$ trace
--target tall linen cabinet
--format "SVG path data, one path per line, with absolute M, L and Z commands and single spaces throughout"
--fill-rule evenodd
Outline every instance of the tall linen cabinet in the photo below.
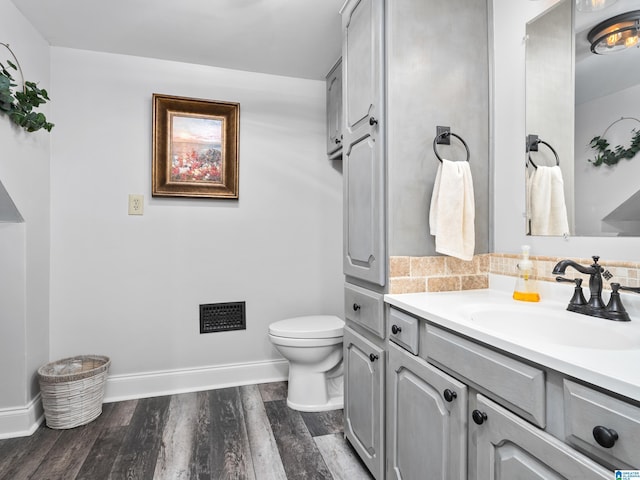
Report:
M 347 3 L 342 10 L 343 39 L 342 58 L 343 72 L 343 136 L 342 147 L 344 194 L 343 267 L 346 278 L 345 293 L 345 315 L 347 322 L 344 341 L 345 379 L 345 434 L 375 478 L 382 478 L 384 474 L 384 383 L 385 373 L 383 292 L 387 279 L 386 228 L 385 215 L 385 150 L 384 79 L 384 0 L 354 0 Z
M 345 278 L 345 435 L 376 479 L 392 478 L 388 447 L 397 444 L 397 437 L 410 434 L 389 421 L 394 418 L 405 418 L 388 409 L 406 409 L 392 392 L 394 380 L 388 357 L 391 326 L 382 296 L 390 290 L 389 258 L 393 256 L 419 257 L 436 255 L 434 241 L 428 231 L 428 209 L 438 164 L 432 148 L 437 125 L 450 126 L 452 131 L 464 138 L 470 149 L 476 206 L 476 253 L 487 253 L 489 246 L 489 157 L 488 16 L 487 0 L 395 0 L 347 0 L 342 10 L 342 150 L 344 190 L 343 263 Z M 464 159 L 464 148 L 453 141 L 439 152 L 451 160 Z

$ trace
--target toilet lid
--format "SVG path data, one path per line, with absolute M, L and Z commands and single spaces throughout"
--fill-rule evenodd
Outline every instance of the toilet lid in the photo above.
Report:
M 345 322 L 337 316 L 329 315 L 317 315 L 313 316 L 297 317 L 278 321 L 273 323 L 269 327 L 269 334 L 276 336 L 290 338 L 331 338 L 343 336 Z

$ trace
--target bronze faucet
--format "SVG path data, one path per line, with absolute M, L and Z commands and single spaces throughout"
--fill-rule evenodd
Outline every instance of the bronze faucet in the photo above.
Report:
M 604 269 L 598 264 L 599 256 L 592 256 L 594 263 L 589 266 L 584 266 L 579 264 L 574 261 L 566 259 L 557 263 L 552 272 L 555 275 L 564 275 L 567 267 L 571 266 L 579 272 L 590 276 L 589 281 L 590 297 L 587 302 L 582 292 L 582 279 L 569 280 L 562 277 L 557 277 L 556 280 L 560 282 L 575 282 L 576 285 L 573 297 L 569 303 L 567 310 L 582 314 L 611 320 L 622 321 L 629 321 L 630 319 L 623 305 L 619 294 L 619 290 L 630 290 L 640 294 L 640 289 L 636 289 L 631 287 L 624 287 L 617 283 L 611 283 L 612 292 L 608 303 L 605 307 L 602 297 L 602 273 Z

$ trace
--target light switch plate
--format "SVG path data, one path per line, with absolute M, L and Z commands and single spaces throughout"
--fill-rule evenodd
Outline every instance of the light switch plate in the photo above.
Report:
M 144 195 L 136 194 L 129 194 L 128 207 L 128 215 L 143 215 L 144 211 Z

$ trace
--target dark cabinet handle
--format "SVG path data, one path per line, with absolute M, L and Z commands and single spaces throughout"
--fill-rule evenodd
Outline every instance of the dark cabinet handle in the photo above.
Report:
M 605 448 L 612 448 L 615 444 L 619 437 L 617 432 L 615 430 L 602 426 L 596 426 L 593 430 L 593 436 L 597 443 L 601 446 Z
M 444 390 L 443 395 L 445 399 L 447 402 L 451 402 L 458 397 L 456 392 L 449 389 L 445 389 L 447 390 Z
M 478 425 L 482 425 L 487 419 L 487 414 L 484 412 L 477 410 L 473 410 L 472 414 L 472 418 L 474 422 Z
M 335 144 L 340 144 L 341 142 L 341 140 L 337 138 L 335 140 Z
M 377 355 L 373 353 L 372 352 L 369 356 L 370 361 L 373 362 L 377 360 L 379 358 L 378 355 Z
M 356 311 L 360 310 L 361 306 L 359 304 L 355 303 L 353 305 L 353 310 Z
M 369 117 L 369 123 L 372 127 L 373 126 L 378 124 L 377 118 L 376 120 L 374 117 Z
M 400 327 L 396 325 L 392 325 L 391 330 L 393 334 L 397 334 L 401 332 L 402 331 L 401 327 Z

